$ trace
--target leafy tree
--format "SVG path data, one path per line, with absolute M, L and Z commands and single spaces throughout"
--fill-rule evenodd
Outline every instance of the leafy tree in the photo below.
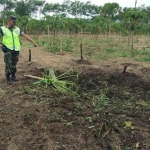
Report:
M 33 12 L 33 15 L 36 15 L 36 19 L 37 17 L 41 18 L 42 11 L 44 6 L 46 2 L 47 1 L 43 0 L 38 1 L 40 0 L 35 0 L 35 4 L 37 8 L 37 11 Z M 38 13 L 38 17 L 37 15 Z
M 128 42 L 128 46 L 131 42 L 132 48 L 133 50 L 133 36 L 134 32 L 138 26 L 143 26 L 141 25 L 145 22 L 146 23 L 148 19 L 148 17 L 145 11 L 141 10 L 142 9 L 129 8 L 125 8 L 123 13 L 122 14 L 122 19 L 124 20 L 122 20 L 126 25 L 126 26 L 130 32 Z
M 18 15 L 23 16 L 31 16 L 31 13 L 36 11 L 37 10 L 36 1 L 30 0 L 25 0 L 27 1 L 23 0 L 20 0 L 22 1 L 18 1 L 16 5 L 15 11 Z
M 148 20 L 150 23 L 150 6 L 149 6 L 146 8 L 146 12 L 148 16 Z
M 102 13 L 101 11 L 102 15 L 102 16 L 107 17 L 108 17 L 110 21 L 109 26 L 109 35 L 111 32 L 111 28 L 112 20 L 113 20 L 115 15 L 117 15 L 117 12 L 118 14 L 120 8 L 118 3 L 105 3 L 102 9 Z
M 1 12 L 0 12 L 3 22 L 3 26 L 5 23 L 4 22 L 8 17 L 9 15 L 15 7 L 15 3 L 13 2 L 16 0 L 1 0 L 0 3 L 1 8 Z
M 105 17 L 101 16 L 98 16 L 93 18 L 91 23 L 93 28 L 93 30 L 91 29 L 93 33 L 101 33 L 102 31 L 104 34 L 107 30 L 107 33 L 109 28 L 108 27 L 109 23 L 109 19 Z
M 82 8 L 84 4 L 83 2 L 77 1 L 73 1 L 70 6 L 71 7 L 69 13 L 75 17 L 76 18 L 80 17 L 81 19 L 82 13 Z
M 47 15 L 47 12 L 49 15 L 49 13 L 53 15 L 56 15 L 61 14 L 62 10 L 62 8 L 60 4 L 58 3 L 53 3 L 55 4 L 52 3 L 48 4 L 50 3 L 46 3 L 43 9 L 42 13 L 45 15 Z
M 65 17 L 69 16 L 69 13 L 71 9 L 71 3 L 73 3 L 69 0 L 64 0 L 61 6 L 62 7 L 61 12 L 62 10 L 62 14 L 64 14 L 64 16 L 67 16 Z

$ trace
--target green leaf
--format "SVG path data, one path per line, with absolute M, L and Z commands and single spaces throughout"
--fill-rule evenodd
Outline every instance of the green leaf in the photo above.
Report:
M 126 123 L 125 121 L 125 127 L 123 128 L 127 128 L 134 129 L 134 126 L 132 126 L 132 122 L 131 121 L 127 121 Z

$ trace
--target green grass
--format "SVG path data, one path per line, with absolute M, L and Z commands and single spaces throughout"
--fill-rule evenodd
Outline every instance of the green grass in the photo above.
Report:
M 97 40 L 97 38 L 90 35 L 88 37 L 83 35 L 82 38 L 80 36 L 76 37 L 76 36 L 71 35 L 69 36 L 63 36 L 62 39 L 62 50 L 65 51 L 69 52 L 73 54 L 75 58 L 80 59 L 80 43 L 82 43 L 83 57 L 85 60 L 88 56 L 88 53 L 91 52 L 91 59 L 94 60 L 98 61 L 102 60 L 106 60 L 119 57 L 125 57 L 133 59 L 134 61 L 143 62 L 150 62 L 150 53 L 149 42 L 147 42 L 149 37 L 147 36 L 141 36 L 141 39 L 139 39 L 140 43 L 134 43 L 134 45 L 146 47 L 148 48 L 144 49 L 146 48 L 135 50 L 131 50 L 131 46 L 127 46 L 128 44 L 128 37 L 122 37 L 116 38 L 118 39 L 112 37 L 108 38 L 105 36 L 99 37 Z M 38 36 L 32 36 L 32 37 L 39 46 L 43 46 L 44 49 L 45 47 L 47 51 L 52 52 L 60 51 L 60 42 L 61 36 L 57 35 L 55 38 L 57 39 L 54 44 L 54 36 L 50 34 L 50 37 L 46 36 L 42 39 L 41 38 L 39 42 Z M 33 47 L 32 43 L 25 41 L 21 38 L 24 47 L 31 48 Z

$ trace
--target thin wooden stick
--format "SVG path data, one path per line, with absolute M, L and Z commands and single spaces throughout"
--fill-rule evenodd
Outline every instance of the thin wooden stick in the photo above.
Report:
M 37 67 L 38 70 L 44 70 L 46 68 L 44 67 Z
M 44 79 L 43 78 L 35 76 L 29 75 L 23 75 L 26 77 L 32 78 L 40 80 Z

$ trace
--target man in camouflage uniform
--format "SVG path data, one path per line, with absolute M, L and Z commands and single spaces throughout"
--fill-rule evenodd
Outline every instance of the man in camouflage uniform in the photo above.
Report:
M 0 29 L 0 35 L 3 37 L 2 42 L 2 50 L 4 53 L 4 61 L 6 65 L 5 66 L 5 73 L 7 82 L 10 86 L 12 83 L 12 81 L 18 81 L 18 79 L 15 74 L 16 74 L 17 70 L 16 66 L 19 59 L 20 45 L 19 37 L 20 35 L 24 36 L 27 40 L 33 43 L 34 47 L 37 47 L 37 44 L 27 35 L 20 31 L 22 30 L 16 26 L 15 26 L 17 19 L 15 16 L 10 16 L 8 20 L 7 26 L 2 26 Z

